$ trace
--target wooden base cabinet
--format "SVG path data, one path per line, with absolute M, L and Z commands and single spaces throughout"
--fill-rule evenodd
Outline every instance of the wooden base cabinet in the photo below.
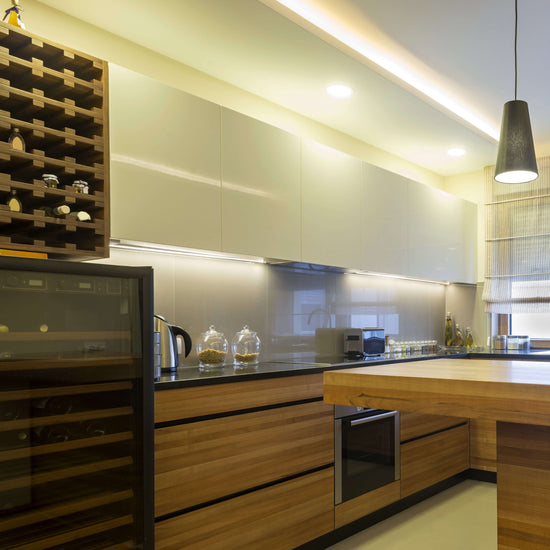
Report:
M 333 463 L 334 459 L 333 420 L 333 407 L 322 402 L 314 402 L 228 416 L 156 429 L 155 434 L 155 515 L 158 517 L 227 496 Z
M 468 423 L 410 441 L 401 445 L 401 498 L 408 496 L 465 470 L 469 469 L 468 436 Z
M 496 421 L 492 420 L 478 419 L 470 419 L 470 467 L 475 469 L 496 472 L 497 470 L 497 455 L 496 432 Z
M 157 523 L 156 528 L 156 550 L 232 550 L 256 550 L 260 548 L 269 548 L 269 550 L 289 550 L 334 530 L 334 469 L 330 467 L 313 473 L 246 494 Z

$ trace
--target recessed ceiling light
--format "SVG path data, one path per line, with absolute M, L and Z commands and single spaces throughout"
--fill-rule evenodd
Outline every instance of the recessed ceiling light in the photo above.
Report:
M 449 156 L 459 157 L 465 155 L 466 152 L 465 149 L 461 148 L 450 148 L 447 152 Z
M 326 88 L 327 93 L 332 96 L 338 98 L 345 98 L 349 97 L 353 94 L 353 90 L 349 86 L 337 84 L 331 85 Z

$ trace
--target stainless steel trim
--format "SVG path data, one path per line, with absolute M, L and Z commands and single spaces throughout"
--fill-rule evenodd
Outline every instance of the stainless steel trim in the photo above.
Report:
M 349 422 L 351 426 L 354 426 L 371 422 L 386 418 L 397 416 L 399 415 L 399 411 L 391 411 L 387 412 L 367 417 L 368 418 L 363 418 L 352 420 Z
M 335 505 L 342 503 L 342 421 L 338 419 L 339 420 L 335 420 L 334 445 L 335 455 L 335 483 L 334 487 L 335 493 Z
M 395 456 L 395 480 L 401 480 L 400 461 L 401 442 L 400 437 L 400 415 L 399 411 L 395 411 L 396 414 L 395 419 L 395 427 L 394 431 L 395 435 L 395 444 L 394 448 Z

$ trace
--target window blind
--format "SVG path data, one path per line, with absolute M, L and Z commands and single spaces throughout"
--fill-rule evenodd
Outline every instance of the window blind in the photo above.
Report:
M 537 159 L 539 176 L 535 181 L 522 184 L 505 184 L 494 181 L 494 167 L 486 167 L 484 171 L 485 180 L 486 216 L 486 279 L 484 287 L 483 298 L 488 312 L 505 314 L 518 313 L 550 313 L 550 157 Z

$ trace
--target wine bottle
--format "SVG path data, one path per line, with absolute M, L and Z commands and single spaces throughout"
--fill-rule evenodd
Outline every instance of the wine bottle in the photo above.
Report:
M 53 217 L 64 217 L 70 213 L 70 207 L 67 205 L 62 205 L 53 207 L 47 206 L 43 206 L 36 209 L 44 212 L 46 216 Z
M 69 414 L 77 407 L 77 403 L 72 396 L 55 396 L 50 398 L 39 399 L 32 402 L 33 411 L 40 416 Z
M 29 430 L 20 429 L 22 430 L 17 430 L 4 432 L 0 432 L 0 450 L 12 449 L 30 446 L 31 435 Z
M 72 212 L 69 214 L 71 217 L 75 217 L 78 221 L 92 221 L 90 214 L 85 211 L 75 211 L 77 212 Z
M 22 204 L 20 200 L 17 195 L 17 191 L 14 189 L 12 189 L 8 198 L 6 202 L 7 205 L 9 210 L 13 212 L 22 212 L 23 208 L 22 209 Z
M 75 439 L 74 434 L 68 426 L 60 424 L 58 425 L 36 427 L 33 434 L 33 438 L 41 444 L 47 444 L 64 442 L 71 439 Z

